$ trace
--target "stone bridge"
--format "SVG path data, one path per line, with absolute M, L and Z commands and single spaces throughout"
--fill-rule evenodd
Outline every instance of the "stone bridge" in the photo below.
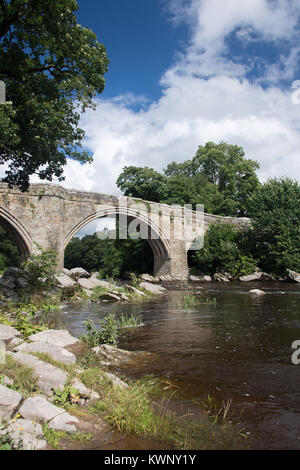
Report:
M 174 278 L 185 278 L 188 274 L 187 251 L 194 247 L 195 240 L 200 240 L 211 223 L 220 222 L 233 224 L 236 228 L 240 228 L 250 223 L 249 219 L 241 218 L 224 217 L 208 214 L 198 210 L 194 211 L 179 206 L 175 207 L 131 198 L 72 190 L 49 184 L 32 184 L 28 192 L 22 192 L 17 189 L 9 189 L 5 183 L 0 183 L 0 222 L 14 237 L 18 245 L 22 260 L 30 254 L 39 252 L 38 246 L 45 250 L 51 249 L 57 251 L 57 271 L 61 271 L 64 264 L 64 250 L 70 241 L 80 229 L 93 220 L 108 216 L 116 216 L 119 221 L 121 238 L 126 238 L 124 224 L 129 227 L 131 232 L 140 232 L 140 236 L 148 241 L 152 249 L 154 257 L 154 275 L 170 275 Z

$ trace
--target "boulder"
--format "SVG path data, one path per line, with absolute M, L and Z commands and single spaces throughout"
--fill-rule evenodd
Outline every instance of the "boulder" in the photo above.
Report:
M 203 275 L 202 278 L 203 281 L 208 282 L 212 282 L 213 278 L 211 276 L 207 275 Z
M 132 292 L 142 296 L 146 296 L 146 294 L 140 290 L 130 285 L 125 284 L 127 285 L 123 286 L 128 290 Z
M 268 274 L 260 271 L 261 272 L 257 271 L 255 273 L 248 275 L 239 277 L 239 281 L 243 282 L 260 281 L 274 281 L 274 278 Z
M 16 411 L 23 398 L 21 394 L 16 391 L 9 388 L 3 385 L 0 385 L 0 423 L 2 418 L 4 420 L 9 420 Z
M 287 281 L 300 283 L 300 273 L 293 271 L 289 269 L 287 269 L 287 275 L 286 279 Z
M 13 421 L 9 422 L 7 427 L 0 431 L 0 435 L 8 434 L 12 440 L 13 447 L 16 449 L 22 448 L 24 450 L 39 450 L 43 449 L 47 446 L 47 442 L 44 438 L 42 428 L 40 424 L 26 419 L 18 419 L 17 421 Z
M 112 383 L 114 387 L 118 387 L 124 389 L 124 388 L 128 388 L 129 385 L 125 382 L 115 375 L 111 373 L 105 372 L 104 374 L 108 380 Z
M 10 326 L 5 324 L 0 324 L 0 340 L 3 341 L 10 341 L 14 338 L 18 336 L 20 336 L 21 333 L 13 327 Z
M 175 279 L 170 275 L 162 275 L 158 277 L 159 281 L 164 282 L 171 282 Z
M 158 280 L 157 278 L 149 274 L 143 274 L 139 276 L 142 281 L 149 282 L 157 282 Z
M 20 415 L 25 419 L 34 420 L 40 421 L 44 423 L 48 422 L 57 416 L 65 413 L 65 410 L 56 406 L 48 401 L 43 395 L 35 395 L 37 396 L 27 398 L 22 405 L 19 410 Z
M 69 271 L 69 276 L 76 281 L 81 278 L 90 278 L 91 276 L 91 274 L 87 271 L 84 269 L 80 267 L 76 267 L 78 268 L 73 268 L 70 270 Z
M 248 293 L 251 295 L 259 296 L 264 295 L 265 295 L 265 292 L 259 289 L 252 289 L 251 291 L 250 289 Z
M 77 428 L 75 424 L 79 423 L 79 419 L 74 416 L 73 416 L 67 412 L 58 415 L 52 419 L 49 423 L 49 428 L 52 429 L 59 430 L 67 432 L 76 432 Z
M 117 302 L 121 300 L 121 297 L 113 293 L 108 292 L 99 296 L 99 300 L 101 300 L 111 302 Z
M 83 288 L 91 290 L 96 287 L 108 287 L 106 286 L 111 284 L 107 283 L 105 282 L 107 281 L 101 281 L 95 278 L 95 277 L 92 277 L 88 278 L 79 278 L 78 280 L 78 284 Z
M 99 399 L 100 397 L 98 393 L 86 387 L 78 378 L 74 378 L 71 382 L 71 386 L 77 389 L 81 397 L 84 397 L 92 399 L 92 400 Z
M 215 273 L 213 277 L 213 280 L 219 282 L 229 282 L 230 279 L 229 278 L 226 274 L 219 273 Z
M 71 277 L 65 274 L 58 274 L 60 275 L 55 275 L 55 278 L 59 287 L 64 288 L 68 288 L 74 286 L 75 286 L 76 283 L 75 282 Z
M 192 275 L 189 276 L 189 281 L 193 282 L 197 282 L 201 280 L 198 276 Z
M 52 365 L 41 360 L 36 357 L 29 354 L 24 354 L 19 352 L 17 353 L 10 353 L 14 360 L 27 367 L 32 369 L 34 375 L 37 379 L 37 383 L 39 388 L 48 395 L 50 395 L 53 393 L 53 389 L 63 390 L 67 382 L 68 378 L 68 374 L 61 369 Z
M 59 347 L 65 347 L 76 343 L 80 340 L 78 338 L 74 337 L 66 330 L 60 330 L 48 329 L 30 336 L 29 335 L 29 340 L 33 342 L 41 342 L 53 344 Z
M 72 364 L 76 362 L 76 356 L 67 350 L 59 346 L 49 343 L 40 342 L 26 343 L 25 342 L 15 348 L 15 351 L 21 352 L 32 353 L 42 353 L 47 354 L 56 361 L 66 364 Z
M 151 293 L 156 294 L 160 294 L 167 290 L 163 287 L 158 285 L 154 285 L 148 282 L 141 282 L 139 287 Z
M 112 346 L 104 344 L 91 349 L 96 353 L 102 357 L 102 358 L 110 363 L 117 364 L 124 362 L 134 361 L 137 359 L 144 359 L 154 356 L 148 352 L 140 351 L 129 351 L 125 350 Z

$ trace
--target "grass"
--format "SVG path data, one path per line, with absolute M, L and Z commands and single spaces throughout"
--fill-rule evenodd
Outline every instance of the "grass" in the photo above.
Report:
M 98 413 L 115 428 L 126 434 L 132 434 L 137 436 L 153 438 L 163 442 L 168 446 L 179 449 L 214 449 L 242 447 L 244 443 L 244 439 L 236 426 L 229 422 L 229 407 L 226 412 L 217 413 L 218 419 L 207 414 L 201 419 L 194 420 L 189 416 L 179 416 L 168 409 L 168 403 L 171 397 L 165 398 L 163 406 L 155 407 L 150 395 L 153 390 L 153 380 L 147 381 L 132 382 L 127 389 L 112 387 L 100 369 L 93 369 L 83 373 L 82 380 L 86 385 L 99 393 L 100 399 L 92 404 L 89 409 L 92 414 Z
M 117 324 L 119 328 L 128 328 L 140 326 L 142 323 L 142 316 L 139 314 L 135 314 L 133 313 L 129 315 L 126 315 L 122 313 L 117 319 Z
M 185 294 L 187 295 L 183 295 L 182 300 L 183 307 L 186 309 L 195 309 L 204 304 L 208 305 L 209 304 L 216 304 L 216 298 L 203 295 L 203 294 L 199 295 L 189 294 Z
M 33 375 L 32 369 L 29 368 L 20 364 L 7 355 L 5 364 L 0 364 L 0 384 L 1 382 L 1 375 L 5 375 L 14 381 L 13 385 L 7 387 L 12 389 L 21 393 L 24 398 L 26 398 L 32 395 L 40 392 L 37 385 L 37 379 Z
M 93 435 L 92 433 L 86 433 L 80 432 L 72 433 L 51 429 L 49 427 L 47 423 L 43 427 L 43 431 L 45 438 L 52 448 L 57 450 L 61 450 L 60 441 L 62 439 L 69 439 L 73 441 L 77 442 L 81 444 L 86 444 L 92 439 Z

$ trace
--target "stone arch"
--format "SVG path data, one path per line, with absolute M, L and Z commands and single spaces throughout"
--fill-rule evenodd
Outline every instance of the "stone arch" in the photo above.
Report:
M 100 218 L 111 215 L 115 216 L 120 215 L 127 215 L 129 222 L 134 219 L 136 219 L 142 224 L 149 228 L 147 229 L 155 234 L 155 238 L 149 238 L 147 240 L 153 252 L 154 262 L 154 274 L 158 274 L 166 262 L 167 263 L 170 259 L 170 242 L 164 235 L 162 231 L 151 219 L 151 217 L 146 216 L 142 213 L 129 208 L 125 211 L 120 210 L 114 207 L 110 208 L 107 208 L 89 215 L 76 224 L 70 232 L 66 236 L 64 244 L 64 250 L 75 235 L 80 230 L 89 223 Z
M 10 235 L 12 235 L 15 240 L 19 250 L 21 262 L 27 259 L 30 254 L 32 250 L 32 241 L 29 233 L 22 223 L 8 211 L 2 207 L 0 207 L 0 223 Z

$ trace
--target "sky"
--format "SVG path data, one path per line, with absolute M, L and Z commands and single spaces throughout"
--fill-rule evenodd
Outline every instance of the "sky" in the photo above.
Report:
M 97 110 L 84 113 L 80 123 L 86 134 L 84 144 L 93 155 L 94 164 L 84 165 L 70 160 L 66 166 L 64 186 L 83 190 L 114 194 L 120 194 L 115 181 L 125 165 L 148 166 L 160 171 L 173 161 L 181 162 L 194 156 L 198 147 L 209 141 L 237 144 L 244 148 L 246 158 L 256 159 L 260 163 L 259 177 L 261 181 L 274 177 L 288 176 L 300 180 L 300 89 L 292 88 L 300 77 L 300 0 L 188 0 L 78 0 L 78 21 L 95 32 L 99 41 L 105 44 L 110 62 L 105 91 L 96 98 Z

